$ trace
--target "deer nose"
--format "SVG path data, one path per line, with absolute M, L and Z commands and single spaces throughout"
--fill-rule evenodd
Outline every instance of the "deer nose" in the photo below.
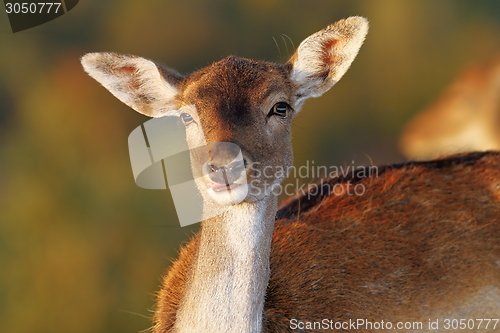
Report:
M 212 181 L 217 183 L 230 185 L 240 178 L 242 174 L 245 170 L 246 163 L 244 159 L 239 159 L 227 165 L 223 166 L 219 166 L 214 164 L 207 164 L 208 169 L 209 173 L 209 177 Z
M 216 142 L 209 144 L 209 160 L 205 165 L 205 173 L 208 175 L 209 179 L 215 183 L 230 185 L 239 179 L 246 172 L 247 160 L 244 156 L 245 155 L 237 144 L 229 142 Z

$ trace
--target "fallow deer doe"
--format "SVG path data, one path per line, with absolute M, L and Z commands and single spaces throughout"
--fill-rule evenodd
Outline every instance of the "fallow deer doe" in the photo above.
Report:
M 90 53 L 81 58 L 84 69 L 120 100 L 137 111 L 151 117 L 174 116 L 184 123 L 189 148 L 207 143 L 211 147 L 208 161 L 193 152 L 190 157 L 193 173 L 204 171 L 205 176 L 195 180 L 203 201 L 203 212 L 210 212 L 215 204 L 228 208 L 220 215 L 202 220 L 201 229 L 184 248 L 166 276 L 157 300 L 153 332 L 216 332 L 363 331 L 446 331 L 446 325 L 465 324 L 474 331 L 491 331 L 500 314 L 500 157 L 499 152 L 473 153 L 427 162 L 418 162 L 380 167 L 377 175 L 366 177 L 356 175 L 327 179 L 311 187 L 311 192 L 290 199 L 278 210 L 275 190 L 286 175 L 275 171 L 292 166 L 291 121 L 307 98 L 320 96 L 335 84 L 347 70 L 361 47 L 368 29 L 367 19 L 350 16 L 304 39 L 287 64 L 277 64 L 230 56 L 185 77 L 171 69 L 139 57 L 109 53 Z M 347 189 L 362 183 L 366 190 L 362 196 L 342 194 L 333 188 Z M 238 144 L 242 152 L 216 146 L 217 141 Z M 241 162 L 234 162 L 237 154 L 244 156 Z M 220 170 L 228 177 L 220 178 Z
M 456 79 L 442 92 L 438 98 L 423 110 L 418 113 L 407 125 L 405 130 L 400 139 L 400 149 L 407 158 L 420 160 L 440 157 L 446 155 L 473 151 L 500 150 L 500 56 L 497 57 L 480 62 L 469 67 L 460 73 Z

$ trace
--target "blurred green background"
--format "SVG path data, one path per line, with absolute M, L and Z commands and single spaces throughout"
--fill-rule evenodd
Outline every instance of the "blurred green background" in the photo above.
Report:
M 31 333 L 62 333 L 139 332 L 149 328 L 154 295 L 171 260 L 176 256 L 178 245 L 193 233 L 197 226 L 180 228 L 168 191 L 145 190 L 135 186 L 128 157 L 127 138 L 129 133 L 147 119 L 122 104 L 84 73 L 79 64 L 79 57 L 89 51 L 109 51 L 139 55 L 162 62 L 187 74 L 229 54 L 273 61 L 286 61 L 293 51 L 303 38 L 339 19 L 353 15 L 363 15 L 372 22 L 368 37 L 352 67 L 341 81 L 322 98 L 308 101 L 293 125 L 296 166 L 313 159 L 316 165 L 359 165 L 391 163 L 404 160 L 397 150 L 397 140 L 406 121 L 436 97 L 467 63 L 495 56 L 500 49 L 500 1 L 405 0 L 319 1 L 315 0 L 135 1 L 115 1 L 81 0 L 74 9 L 60 18 L 41 26 L 14 34 L 10 30 L 6 13 L 0 17 L 0 332 Z

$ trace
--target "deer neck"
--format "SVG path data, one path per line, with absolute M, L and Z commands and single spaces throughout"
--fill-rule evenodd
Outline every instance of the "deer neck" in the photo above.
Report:
M 178 312 L 175 326 L 177 332 L 260 332 L 262 327 L 262 316 L 265 296 L 270 274 L 269 261 L 272 236 L 277 205 L 277 197 L 272 195 L 265 200 L 252 203 L 244 202 L 233 206 L 221 215 L 202 221 L 199 247 L 187 279 L 186 288 Z

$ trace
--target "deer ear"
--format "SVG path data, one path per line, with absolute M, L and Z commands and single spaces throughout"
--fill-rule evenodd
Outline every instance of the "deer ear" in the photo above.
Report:
M 290 76 L 292 81 L 296 84 L 296 100 L 299 105 L 306 99 L 312 97 L 318 97 L 331 88 L 344 74 L 348 69 L 356 56 L 363 42 L 368 31 L 368 21 L 362 17 L 349 17 L 348 19 L 341 20 L 314 34 L 305 39 L 299 46 L 294 54 L 289 61 L 292 68 Z
M 176 113 L 176 103 L 177 87 L 183 78 L 180 74 L 171 69 L 164 67 L 144 58 L 128 55 L 123 55 L 112 53 L 88 53 L 81 58 L 81 62 L 86 72 L 92 77 L 100 83 L 116 97 L 124 103 L 138 112 L 151 117 L 158 117 Z

